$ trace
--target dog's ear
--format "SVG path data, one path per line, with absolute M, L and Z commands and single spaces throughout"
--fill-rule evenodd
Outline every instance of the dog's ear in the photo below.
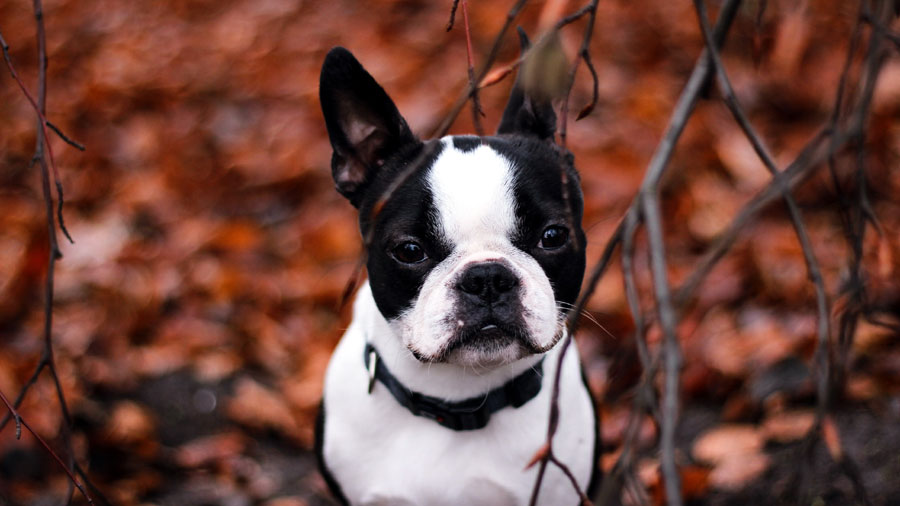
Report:
M 543 140 L 548 139 L 552 140 L 556 130 L 556 115 L 552 106 L 552 94 L 546 92 L 526 79 L 525 62 L 523 62 L 518 73 L 496 134 L 520 134 L 536 136 Z M 521 56 L 524 56 L 531 46 L 529 40 L 523 29 L 519 26 L 518 33 L 520 38 Z
M 320 77 L 319 97 L 330 141 L 333 148 L 332 173 L 338 191 L 358 207 L 364 189 L 387 158 L 405 145 L 418 142 L 393 102 L 382 88 L 349 51 L 341 47 L 335 47 L 329 51 L 323 64 Z

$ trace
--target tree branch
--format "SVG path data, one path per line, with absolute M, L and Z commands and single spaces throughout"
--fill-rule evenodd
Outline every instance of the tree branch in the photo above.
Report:
M 517 0 L 515 4 L 508 11 L 504 25 L 498 33 L 486 58 L 479 70 L 475 75 L 474 83 L 470 81 L 446 114 L 443 119 L 436 127 L 432 129 L 428 136 L 429 138 L 442 137 L 446 134 L 467 101 L 471 96 L 477 86 L 484 78 L 495 61 L 504 37 L 525 4 L 527 0 Z
M 64 469 L 69 478 L 68 502 L 76 486 L 92 505 L 93 501 L 75 477 L 76 472 L 82 475 L 83 480 L 94 490 L 85 473 L 75 461 L 71 438 L 71 418 L 54 359 L 52 341 L 52 322 L 55 262 L 62 257 L 57 239 L 52 191 L 50 186 L 51 170 L 58 197 L 58 206 L 55 212 L 60 228 L 69 241 L 74 243 L 64 225 L 62 213 L 63 201 L 63 191 L 49 138 L 48 127 L 67 143 L 83 151 L 85 146 L 72 140 L 46 118 L 47 66 L 46 38 L 41 0 L 33 0 L 33 8 L 36 25 L 36 38 L 38 53 L 38 83 L 37 100 L 33 97 L 19 76 L 12 61 L 6 41 L 0 33 L 0 43 L 7 68 L 36 113 L 37 120 L 35 150 L 33 161 L 40 169 L 41 185 L 46 215 L 49 246 L 45 284 L 43 327 L 43 348 L 42 355 L 30 378 L 25 383 L 16 398 L 15 403 L 11 403 L 1 391 L 0 395 L 9 412 L 0 421 L 0 431 L 4 428 L 10 419 L 15 420 L 16 437 L 20 437 L 22 425 L 32 432 L 42 445 Z M 31 428 L 16 410 L 45 368 L 49 372 L 54 385 L 62 416 L 61 434 L 67 455 L 68 464 L 37 434 Z
M 16 439 L 19 439 L 21 435 L 21 426 L 25 427 L 64 470 L 70 479 L 70 483 L 74 484 L 90 504 L 94 504 L 93 500 L 80 483 L 69 468 L 56 453 L 38 433 L 33 430 L 27 422 L 16 410 L 2 391 L 0 391 L 0 401 L 2 401 L 16 422 Z

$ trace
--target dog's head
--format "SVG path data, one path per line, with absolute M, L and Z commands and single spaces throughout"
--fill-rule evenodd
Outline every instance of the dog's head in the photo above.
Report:
M 332 170 L 337 190 L 359 209 L 361 233 L 366 241 L 368 275 L 376 306 L 405 345 L 419 361 L 488 366 L 500 365 L 549 350 L 563 336 L 564 313 L 578 295 L 585 267 L 585 239 L 581 224 L 583 200 L 572 156 L 552 141 L 557 121 L 549 100 L 528 94 L 517 81 L 495 137 L 455 136 L 426 141 L 417 139 L 386 93 L 347 50 L 334 47 L 324 60 L 320 82 L 320 100 L 333 150 Z

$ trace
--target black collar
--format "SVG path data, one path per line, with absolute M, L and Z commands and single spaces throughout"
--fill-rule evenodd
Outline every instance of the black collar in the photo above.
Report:
M 369 392 L 375 379 L 382 383 L 399 403 L 415 415 L 432 419 L 442 426 L 458 431 L 473 430 L 485 427 L 493 413 L 508 406 L 518 408 L 537 396 L 542 386 L 542 359 L 535 365 L 504 384 L 482 395 L 458 401 L 447 401 L 412 391 L 402 384 L 383 364 L 377 350 L 368 342 L 365 348 L 364 359 L 370 378 Z

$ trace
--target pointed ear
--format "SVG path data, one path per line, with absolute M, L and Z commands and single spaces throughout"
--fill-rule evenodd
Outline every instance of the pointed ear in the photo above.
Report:
M 321 71 L 319 92 L 320 102 L 333 151 L 332 164 L 332 174 L 338 191 L 358 207 L 364 190 L 385 160 L 405 145 L 418 142 L 393 102 L 382 88 L 349 51 L 341 47 L 335 47 L 327 54 Z
M 528 72 L 526 68 L 535 55 L 530 55 L 521 65 L 517 77 L 506 106 L 496 134 L 519 134 L 536 136 L 543 140 L 548 139 L 552 141 L 556 130 L 556 115 L 552 106 L 552 95 L 534 84 L 535 79 L 528 79 Z M 530 48 L 530 41 L 522 28 L 518 26 L 518 32 L 520 39 L 521 55 L 525 55 Z

